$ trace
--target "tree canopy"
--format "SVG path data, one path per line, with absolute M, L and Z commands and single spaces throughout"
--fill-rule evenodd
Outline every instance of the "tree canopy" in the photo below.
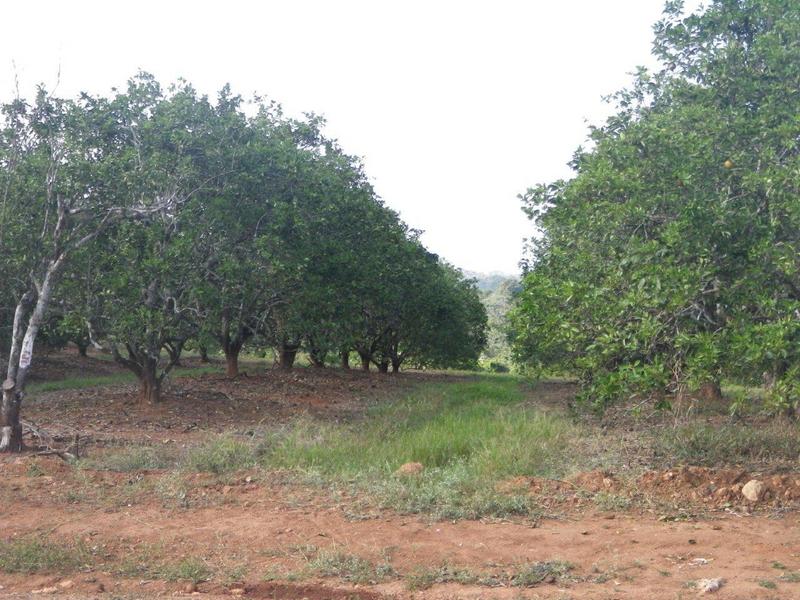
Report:
M 70 339 L 85 350 L 88 343 L 105 350 L 140 378 L 143 401 L 159 402 L 162 382 L 188 345 L 222 350 L 230 376 L 238 375 L 238 356 L 246 343 L 257 349 L 276 348 L 282 367 L 291 368 L 296 352 L 305 349 L 314 365 L 325 366 L 331 357 L 348 366 L 350 351 L 358 351 L 366 368 L 373 362 L 383 371 L 404 364 L 441 367 L 474 365 L 483 346 L 486 318 L 473 283 L 420 245 L 418 232 L 409 228 L 374 193 L 360 162 L 323 133 L 324 121 L 313 114 L 297 120 L 284 115 L 279 105 L 258 98 L 248 103 L 225 87 L 211 99 L 183 81 L 165 88 L 144 72 L 108 97 L 87 95 L 63 100 L 41 89 L 32 103 L 18 98 L 4 106 L 0 135 L 0 336 L 8 351 L 0 425 L 0 450 L 20 449 L 20 408 L 39 330 L 54 343 Z
M 768 378 L 776 406 L 798 406 L 800 364 L 800 227 L 800 120 L 800 6 L 789 0 L 715 0 L 703 11 L 685 16 L 681 2 L 667 2 L 663 19 L 655 25 L 653 50 L 662 67 L 656 72 L 639 69 L 631 86 L 612 97 L 618 110 L 603 126 L 592 129 L 589 148 L 578 148 L 572 162 L 573 178 L 535 187 L 522 196 L 524 209 L 541 232 L 526 260 L 524 287 L 512 316 L 515 357 L 522 364 L 535 369 L 559 369 L 576 373 L 581 379 L 583 397 L 599 405 L 637 395 L 664 399 L 708 385 L 717 385 L 722 377 L 753 383 Z

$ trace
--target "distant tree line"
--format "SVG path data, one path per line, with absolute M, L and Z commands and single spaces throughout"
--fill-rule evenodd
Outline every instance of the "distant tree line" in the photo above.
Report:
M 300 120 L 286 117 L 278 105 L 258 99 L 249 106 L 225 87 L 213 101 L 184 82 L 165 89 L 151 76 L 142 73 L 109 97 L 82 95 L 75 99 L 57 98 L 42 88 L 31 102 L 19 98 L 3 106 L 0 139 L 0 329 L 7 364 L 0 415 L 0 450 L 19 450 L 21 443 L 20 411 L 37 338 L 104 349 L 140 379 L 142 401 L 159 402 L 162 382 L 187 348 L 224 353 L 228 375 L 237 376 L 242 348 L 276 349 L 281 368 L 291 368 L 298 351 L 305 351 L 314 365 L 323 366 L 333 361 L 348 368 L 351 351 L 358 354 L 363 370 L 374 364 L 382 373 L 409 364 L 419 367 L 469 367 L 475 364 L 485 341 L 486 315 L 473 282 L 423 247 L 418 232 L 408 228 L 374 193 L 359 162 L 322 134 L 322 119 L 311 114 Z
M 616 95 L 617 113 L 591 132 L 591 147 L 575 152 L 572 179 L 534 187 L 523 196 L 525 210 L 542 233 L 528 256 L 523 287 L 511 317 L 516 361 L 534 370 L 564 370 L 580 377 L 583 398 L 601 407 L 612 401 L 649 397 L 664 403 L 702 391 L 719 396 L 720 382 L 726 379 L 750 385 L 766 385 L 768 400 L 776 410 L 795 411 L 800 403 L 800 31 L 800 5 L 794 0 L 714 0 L 698 13 L 685 15 L 680 1 L 667 2 L 663 19 L 655 25 L 654 53 L 662 66 L 657 72 L 639 71 L 632 86 Z

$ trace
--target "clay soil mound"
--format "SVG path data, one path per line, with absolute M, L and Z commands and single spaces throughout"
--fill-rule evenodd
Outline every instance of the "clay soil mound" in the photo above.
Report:
M 661 471 L 651 471 L 644 474 L 638 481 L 640 490 L 660 496 L 680 500 L 699 502 L 716 507 L 728 506 L 735 503 L 741 504 L 779 507 L 798 504 L 800 500 L 800 474 L 778 474 L 770 475 L 755 473 L 749 473 L 743 469 L 720 469 L 686 466 L 680 468 Z M 764 492 L 759 502 L 750 502 L 742 495 L 742 489 L 751 479 L 764 483 Z

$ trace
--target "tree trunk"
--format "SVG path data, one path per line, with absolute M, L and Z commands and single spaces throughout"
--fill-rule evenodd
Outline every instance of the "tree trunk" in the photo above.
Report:
M 392 366 L 392 372 L 397 374 L 400 370 L 402 359 L 398 358 L 392 358 L 391 364 Z
M 76 345 L 78 349 L 78 353 L 80 357 L 86 358 L 87 357 L 88 343 L 77 343 L 76 341 Z
M 349 351 L 342 351 L 340 354 L 340 364 L 342 369 L 346 370 L 350 370 L 350 355 Z
M 298 350 L 298 346 L 284 344 L 281 348 L 280 352 L 279 363 L 280 368 L 284 370 L 291 370 L 293 366 L 296 356 Z
M 147 358 L 142 366 L 140 378 L 140 401 L 147 404 L 156 404 L 161 402 L 161 381 L 158 375 L 158 361 L 151 358 Z
M 239 374 L 239 354 L 241 350 L 241 345 L 231 344 L 225 347 L 226 369 L 226 375 L 229 377 L 237 377 Z
M 206 346 L 202 344 L 198 346 L 198 350 L 200 357 L 200 361 L 203 363 L 209 363 L 210 361 L 208 354 L 208 350 Z
M 23 321 L 32 303 L 34 296 L 31 291 L 25 293 L 16 306 L 12 329 L 12 336 L 6 380 L 2 383 L 2 406 L 0 406 L 0 452 L 19 452 L 23 447 L 20 413 L 28 372 L 32 361 L 34 344 L 49 305 L 52 288 L 52 282 L 58 268 L 58 263 L 48 269 L 23 335 Z
M 166 349 L 170 357 L 171 363 L 174 366 L 182 366 L 180 360 L 183 349 L 185 342 L 181 341 L 174 344 L 167 344 Z
M 325 368 L 325 360 L 318 354 L 313 353 L 309 353 L 309 359 L 315 368 Z
M 368 372 L 370 369 L 371 357 L 367 354 L 359 351 L 359 355 L 361 360 L 361 367 L 362 371 Z
M 389 371 L 389 361 L 385 359 L 378 363 L 378 371 L 381 373 L 388 373 Z
M 8 379 L 3 384 L 2 405 L 0 408 L 0 452 L 20 452 L 23 446 L 22 439 L 22 427 L 20 421 L 20 412 L 21 398 L 15 387 L 14 380 Z
M 703 384 L 699 389 L 697 395 L 701 399 L 710 402 L 718 402 L 723 399 L 720 381 L 710 381 Z

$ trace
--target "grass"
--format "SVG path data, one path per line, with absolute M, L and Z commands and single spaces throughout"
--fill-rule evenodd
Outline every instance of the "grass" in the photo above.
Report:
M 671 466 L 677 463 L 717 466 L 772 461 L 794 461 L 800 453 L 800 427 L 785 420 L 730 423 L 716 427 L 699 421 L 676 427 L 663 426 L 631 431 L 611 428 L 600 431 L 593 422 L 549 405 L 545 410 L 533 402 L 523 380 L 512 375 L 474 374 L 419 384 L 402 396 L 373 406 L 354 421 L 333 421 L 299 417 L 286 424 L 261 427 L 251 437 L 228 433 L 207 438 L 203 443 L 186 448 L 164 447 L 124 448 L 81 461 L 85 467 L 126 472 L 159 469 L 168 470 L 152 488 L 168 505 L 187 507 L 191 484 L 186 477 L 189 473 L 206 472 L 223 479 L 240 471 L 259 469 L 283 473 L 282 478 L 327 489 L 334 498 L 348 498 L 355 519 L 384 508 L 407 514 L 423 514 L 436 519 L 469 519 L 516 516 L 539 518 L 543 507 L 527 486 L 526 477 L 562 479 L 578 471 L 624 464 L 630 449 L 652 460 L 640 468 Z M 623 493 L 600 492 L 586 496 L 603 510 L 622 511 L 630 509 L 632 499 Z M 398 475 L 397 468 L 407 462 L 420 462 L 425 468 L 417 475 Z M 522 486 L 509 485 L 510 480 L 520 477 Z
M 207 561 L 195 556 L 186 557 L 179 560 L 169 560 L 164 558 L 165 550 L 161 545 L 143 545 L 126 554 L 113 565 L 113 572 L 118 575 L 129 578 L 140 578 L 159 579 L 167 581 L 181 581 L 199 583 L 212 579 L 215 570 Z
M 180 461 L 180 467 L 186 471 L 195 472 L 208 472 L 217 475 L 222 475 L 254 467 L 257 463 L 257 448 L 251 443 L 237 439 L 230 435 L 223 435 L 206 441 L 203 445 L 190 448 Z
M 527 404 L 520 380 L 510 375 L 485 375 L 420 385 L 401 398 L 375 406 L 356 422 L 325 422 L 304 418 L 258 431 L 252 438 L 229 433 L 209 438 L 202 444 L 179 450 L 159 447 L 127 448 L 82 461 L 86 467 L 126 472 L 155 469 L 171 469 L 155 487 L 158 494 L 169 504 L 186 506 L 188 492 L 180 474 L 206 472 L 222 477 L 245 470 L 260 469 L 289 472 L 298 481 L 330 489 L 336 495 L 356 496 L 366 507 L 391 509 L 403 513 L 425 514 L 440 519 L 521 516 L 538 519 L 541 508 L 526 486 L 497 488 L 505 481 L 520 476 L 561 478 L 594 460 L 588 454 L 583 458 L 575 450 L 584 431 L 566 416 L 555 411 L 541 412 Z M 397 468 L 408 462 L 421 462 L 425 469 L 418 475 L 397 475 Z M 608 497 L 608 503 L 619 503 L 619 499 Z
M 31 394 L 67 390 L 90 388 L 136 382 L 136 378 L 133 373 L 121 372 L 107 375 L 73 377 L 57 380 L 33 383 L 27 386 L 27 392 Z M 202 375 L 222 372 L 222 367 L 218 365 L 207 365 L 207 366 L 175 368 L 170 374 L 171 378 Z
M 10 540 L 0 543 L 0 572 L 15 573 L 70 572 L 82 566 L 87 561 L 87 550 L 80 544 L 70 544 L 55 542 L 39 537 L 27 537 Z
M 536 510 L 528 494 L 498 494 L 495 489 L 497 483 L 514 476 L 561 476 L 574 460 L 569 451 L 570 444 L 578 435 L 578 429 L 564 417 L 541 413 L 525 407 L 519 381 L 513 377 L 484 375 L 465 381 L 420 386 L 404 399 L 377 407 L 357 424 L 323 424 L 302 419 L 279 430 L 267 432 L 257 448 L 260 464 L 272 469 L 287 469 L 304 475 L 307 481 L 350 486 L 367 493 L 383 506 L 404 512 L 426 512 L 442 518 L 473 518 L 486 515 L 530 514 Z M 395 471 L 406 462 L 421 462 L 425 470 L 418 476 L 397 476 Z
M 438 567 L 419 567 L 405 577 L 408 588 L 413 591 L 427 589 L 437 584 L 454 583 L 465 585 L 478 585 L 490 587 L 532 587 L 544 583 L 555 583 L 566 580 L 574 567 L 571 563 L 559 560 L 551 560 L 517 565 L 506 572 L 497 574 L 476 572 L 469 569 L 444 564 Z
M 100 454 L 80 461 L 79 465 L 84 468 L 122 472 L 132 472 L 144 470 L 165 469 L 175 466 L 177 460 L 173 450 L 163 447 L 141 446 L 143 447 L 128 447 L 122 450 Z
M 797 424 L 784 420 L 778 419 L 759 424 L 745 423 L 737 423 L 714 426 L 703 423 L 691 423 L 674 428 L 666 428 L 654 439 L 654 450 L 672 463 L 682 463 L 707 466 L 716 466 L 730 464 L 742 464 L 760 462 L 795 461 L 800 453 L 800 429 Z
M 345 581 L 357 584 L 374 584 L 395 576 L 396 574 L 387 560 L 377 565 L 369 560 L 334 549 L 321 551 L 308 561 L 307 569 L 315 574 L 324 577 L 337 577 Z

